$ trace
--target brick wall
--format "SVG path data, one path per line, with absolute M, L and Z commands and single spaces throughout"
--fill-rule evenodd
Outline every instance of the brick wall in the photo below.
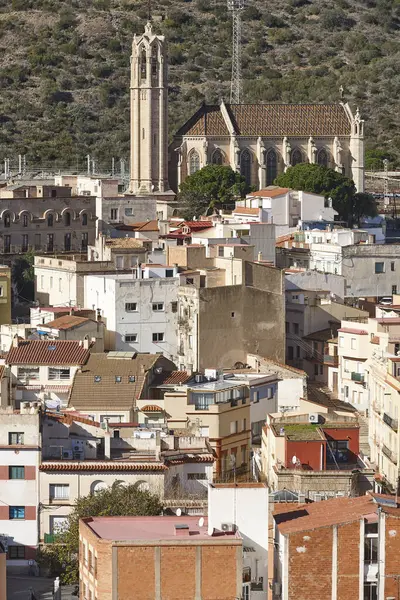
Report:
M 360 521 L 355 522 L 343 525 L 337 527 L 338 537 L 337 570 L 337 600 L 347 600 L 350 598 L 358 598 L 359 592 L 359 569 L 360 547 Z
M 399 559 L 400 553 L 400 519 L 397 518 L 390 515 L 386 515 L 385 536 L 385 543 L 386 547 L 385 552 L 385 585 L 384 598 L 389 597 L 393 597 L 398 598 L 400 583 L 392 576 L 400 576 L 400 563 Z
M 202 575 L 201 596 L 204 600 L 233 600 L 237 598 L 236 589 L 236 552 L 237 546 L 203 546 L 202 550 L 201 571 Z
M 162 592 L 161 596 L 163 600 L 175 600 L 179 597 L 184 598 L 195 598 L 196 574 L 196 547 L 161 547 L 161 588 Z M 206 575 L 202 572 L 202 576 Z
M 129 547 L 118 547 L 118 598 L 126 600 L 133 600 L 137 598 L 144 600 L 154 600 L 155 594 L 155 547 L 150 547 L 133 546 Z M 99 596 L 99 600 L 103 597 Z
M 289 600 L 322 600 L 330 597 L 332 584 L 332 552 L 333 532 L 332 528 L 320 528 L 322 529 L 290 534 L 289 539 L 289 563 L 288 567 L 289 583 Z

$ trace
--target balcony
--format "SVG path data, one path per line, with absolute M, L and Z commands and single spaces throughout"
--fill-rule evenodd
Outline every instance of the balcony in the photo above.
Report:
M 397 465 L 397 458 L 393 452 L 384 444 L 382 444 L 382 453 L 392 462 L 396 465 Z
M 385 412 L 383 414 L 383 419 L 384 423 L 388 425 L 391 429 L 397 433 L 398 429 L 398 420 L 391 417 Z
M 374 411 L 380 415 L 382 412 L 382 408 L 380 404 L 376 402 L 373 402 L 372 405 Z
M 364 374 L 355 372 L 352 372 L 351 375 L 351 380 L 356 382 L 359 383 L 364 383 Z
M 323 363 L 329 366 L 336 367 L 338 367 L 338 357 L 337 355 L 335 356 L 327 354 L 324 354 L 323 361 Z

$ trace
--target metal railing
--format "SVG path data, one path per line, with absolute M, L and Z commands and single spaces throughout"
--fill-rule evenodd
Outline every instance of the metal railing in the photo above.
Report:
M 337 367 L 339 362 L 339 359 L 337 355 L 335 356 L 327 354 L 324 354 L 323 360 L 324 364 L 328 364 L 326 365 Z
M 384 444 L 382 444 L 382 453 L 392 462 L 396 465 L 397 465 L 397 458 L 393 452 Z
M 364 374 L 355 372 L 352 372 L 351 375 L 351 380 L 356 382 L 363 383 L 364 383 Z

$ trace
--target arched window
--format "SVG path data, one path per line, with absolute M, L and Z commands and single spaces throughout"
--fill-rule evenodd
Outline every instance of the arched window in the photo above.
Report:
M 192 151 L 189 158 L 189 175 L 191 175 L 200 170 L 200 157 L 197 151 Z
M 317 158 L 317 162 L 318 164 L 323 166 L 328 167 L 328 155 L 325 149 L 321 149 L 318 153 Z
M 6 213 L 4 217 L 4 227 L 9 228 L 11 224 L 11 218 L 9 213 Z
M 28 216 L 25 212 L 22 217 L 22 221 L 23 227 L 28 227 Z
M 107 488 L 107 487 L 106 483 L 100 480 L 99 480 L 92 482 L 90 491 L 92 495 L 95 493 L 99 492 Z
M 222 153 L 220 149 L 216 149 L 213 154 L 212 157 L 212 164 L 221 165 L 223 164 L 223 157 Z
M 277 155 L 274 149 L 270 149 L 267 154 L 266 162 L 267 178 L 267 185 L 272 185 L 277 176 Z
M 54 223 L 54 216 L 51 212 L 47 217 L 47 226 L 49 227 L 53 227 Z
M 252 185 L 251 184 L 251 155 L 249 150 L 245 149 L 241 154 L 240 166 L 240 170 L 241 174 L 245 179 L 248 186 Z
M 298 149 L 294 149 L 292 153 L 291 160 L 291 165 L 294 166 L 298 164 L 303 162 L 303 159 L 301 151 Z
M 66 212 L 64 215 L 64 222 L 65 226 L 70 226 L 71 224 L 71 214 L 70 212 Z
M 157 77 L 158 67 L 158 59 L 157 46 L 153 46 L 152 50 L 151 63 L 151 72 L 152 78 L 156 78 Z
M 140 59 L 140 73 L 141 79 L 146 79 L 147 75 L 147 61 L 146 50 L 143 48 L 141 52 Z
M 88 221 L 88 217 L 86 213 L 83 213 L 82 216 L 82 226 L 87 226 Z

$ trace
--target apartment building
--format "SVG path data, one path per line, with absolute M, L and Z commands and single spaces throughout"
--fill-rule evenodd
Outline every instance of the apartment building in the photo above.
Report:
M 59 186 L 33 185 L 26 185 L 21 183 L 5 187 L 0 190 L 2 209 L 0 221 L 0 253 L 5 255 L 23 253 L 30 251 L 51 253 L 76 252 L 86 252 L 88 245 L 94 243 L 96 232 L 96 214 L 95 199 L 91 197 L 71 196 L 71 188 Z
M 87 339 L 83 341 L 37 340 L 22 340 L 15 336 L 11 347 L 7 355 L 6 362 L 7 371 L 10 378 L 10 388 L 12 392 L 12 404 L 19 409 L 20 403 L 36 401 L 46 406 L 54 408 L 66 406 L 75 374 L 88 360 L 90 353 L 90 344 Z
M 26 574 L 31 571 L 30 564 L 35 560 L 39 536 L 38 517 L 39 475 L 41 440 L 39 422 L 39 412 L 37 407 L 29 406 L 28 408 L 22 407 L 19 415 L 10 410 L 0 410 L 0 523 L 1 540 L 7 545 L 7 569 L 9 573 L 20 574 Z M 3 584 L 0 576 L 0 591 Z
M 194 517 L 98 517 L 81 519 L 79 529 L 80 547 L 79 554 L 80 598 L 97 598 L 103 600 L 119 597 L 128 600 L 136 598 L 191 598 L 200 597 L 206 600 L 221 598 L 232 600 L 243 597 L 243 542 L 239 532 L 208 531 L 207 520 Z
M 155 353 L 160 352 L 175 362 L 177 357 L 178 288 L 180 280 L 177 267 L 158 264 L 144 263 L 133 270 L 131 274 L 88 275 L 85 279 L 85 305 L 94 306 L 106 324 L 107 330 L 107 347 L 117 351 L 131 351 Z
M 95 320 L 82 316 L 74 315 L 72 308 L 70 313 L 59 317 L 44 324 L 37 326 L 36 332 L 45 340 L 76 341 L 84 341 L 85 339 L 90 341 L 92 352 L 103 352 L 105 344 L 105 324 L 99 318 Z
M 277 413 L 268 415 L 262 437 L 261 452 L 262 472 L 272 490 L 288 489 L 311 500 L 318 500 L 341 495 L 349 496 L 362 495 L 373 488 L 374 478 L 374 470 L 368 462 L 360 456 L 359 433 L 359 423 L 356 415 L 338 411 L 327 411 L 321 412 L 318 406 L 308 402 L 309 408 L 316 412 L 304 413 L 301 409 L 295 413 L 288 413 L 282 416 Z
M 369 494 L 355 498 L 339 498 L 307 504 L 278 505 L 274 517 L 274 563 L 273 600 L 319 600 L 326 597 L 335 600 L 342 598 L 362 598 L 366 600 L 397 598 L 398 593 L 400 508 L 394 497 Z

